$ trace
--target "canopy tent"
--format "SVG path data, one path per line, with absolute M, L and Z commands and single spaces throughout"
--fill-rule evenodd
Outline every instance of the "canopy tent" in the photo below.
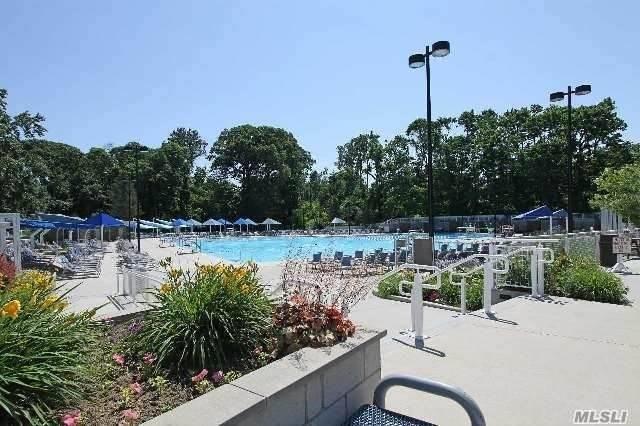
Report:
M 123 222 L 105 213 L 96 213 L 83 222 L 86 224 L 104 227 L 117 227 L 124 226 Z
M 217 226 L 221 227 L 223 224 L 220 222 L 212 218 L 209 219 L 201 224 L 209 227 L 209 231 L 211 234 L 211 227 L 213 226 Z
M 562 209 L 555 211 L 552 216 L 555 218 L 564 218 L 568 217 L 568 215 L 565 209 Z
M 179 218 L 177 219 L 176 219 L 171 222 L 171 226 L 174 228 L 189 227 L 189 224 L 184 220 Z
M 535 219 L 544 218 L 554 215 L 552 211 L 548 206 L 544 205 L 532 210 L 518 215 L 511 218 L 514 220 L 531 219 Z
M 232 225 L 233 223 L 223 218 L 218 219 L 216 220 L 221 223 L 223 225 Z
M 254 226 L 258 226 L 256 225 L 258 224 L 249 218 L 245 218 L 244 221 L 245 219 L 245 224 Z
M 21 219 L 20 222 L 20 226 L 21 228 L 32 229 L 55 229 L 55 226 L 50 222 L 39 220 Z
M 64 214 L 41 213 L 37 213 L 36 216 L 41 220 L 50 222 L 69 223 L 84 223 L 84 219 L 79 217 L 63 215 Z
M 105 227 L 109 228 L 116 227 L 124 226 L 123 222 L 105 213 L 96 213 L 87 219 L 85 222 L 87 224 L 96 226 L 100 228 L 100 239 L 101 245 L 103 244 L 104 232 Z
M 187 219 L 186 223 L 191 226 L 199 226 L 203 225 L 203 224 L 195 219 L 192 218 L 188 220 Z
M 281 223 L 275 220 L 270 218 L 266 218 L 263 222 L 259 223 L 266 226 L 267 231 L 270 231 L 270 227 L 273 225 L 281 225 Z
M 347 223 L 347 222 L 339 218 L 335 217 L 334 218 L 331 222 L 331 224 L 335 225 L 338 224 L 343 225 Z
M 147 226 L 158 229 L 172 229 L 172 226 L 157 222 L 149 221 L 144 220 L 140 219 L 140 223 Z
M 233 222 L 233 225 L 239 225 L 240 231 L 242 231 L 242 225 L 247 225 L 247 229 L 248 229 L 248 225 L 245 220 L 244 218 L 238 218 L 237 220 Z

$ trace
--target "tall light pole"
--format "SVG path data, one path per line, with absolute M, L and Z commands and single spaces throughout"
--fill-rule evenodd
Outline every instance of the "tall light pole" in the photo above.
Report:
M 572 126 L 572 94 L 581 95 L 585 95 L 591 93 L 591 85 L 580 85 L 575 88 L 575 90 L 572 90 L 572 86 L 568 86 L 567 92 L 555 92 L 550 94 L 550 102 L 557 102 L 563 100 L 566 94 L 568 98 L 568 120 L 567 143 L 566 149 L 567 153 L 567 214 L 568 218 L 567 233 L 571 232 L 573 229 L 572 201 L 573 181 L 573 160 L 574 148 Z
M 136 224 L 137 246 L 137 250 L 139 254 L 141 250 L 140 231 L 140 219 L 139 186 L 139 153 L 148 151 L 148 149 L 136 143 L 132 148 L 125 149 L 125 151 L 134 153 L 135 163 L 136 202 Z
M 425 49 L 425 53 L 414 54 L 409 57 L 409 68 L 420 68 L 426 65 L 426 85 L 427 107 L 427 132 L 428 166 L 428 196 L 429 218 L 429 235 L 433 241 L 435 234 L 434 228 L 435 226 L 434 220 L 433 197 L 433 183 L 432 144 L 432 131 L 431 108 L 430 77 L 430 56 L 439 57 L 447 56 L 450 52 L 450 43 L 447 41 L 437 41 L 430 47 L 428 44 Z

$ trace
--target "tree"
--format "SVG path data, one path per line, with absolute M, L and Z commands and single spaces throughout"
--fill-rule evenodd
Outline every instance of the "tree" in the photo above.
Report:
M 597 191 L 592 200 L 592 205 L 599 208 L 604 208 L 612 211 L 622 216 L 635 224 L 640 224 L 640 161 L 617 169 L 607 168 L 596 181 Z
M 43 127 L 44 117 L 39 114 L 34 115 L 27 111 L 12 117 L 7 113 L 7 93 L 6 89 L 0 89 L 0 182 L 2 190 L 2 197 L 0 197 L 0 211 L 14 211 L 26 213 L 45 208 L 47 201 L 46 189 L 33 172 L 31 165 L 27 162 L 21 142 L 26 138 L 41 137 L 47 130 Z
M 292 134 L 283 129 L 266 126 L 243 125 L 222 131 L 216 142 L 211 148 L 208 158 L 211 162 L 211 168 L 215 177 L 239 185 L 239 195 L 238 214 L 242 216 L 269 216 L 285 223 L 291 223 L 294 209 L 297 207 L 302 186 L 313 161 L 309 153 L 302 148 Z
M 187 216 L 191 216 L 191 205 L 190 176 L 194 169 L 195 165 L 195 160 L 206 153 L 207 142 L 200 136 L 197 130 L 181 128 L 172 131 L 166 143 L 175 144 L 183 148 L 186 158 L 188 166 L 187 172 L 182 175 L 182 185 L 179 195 L 180 210 Z

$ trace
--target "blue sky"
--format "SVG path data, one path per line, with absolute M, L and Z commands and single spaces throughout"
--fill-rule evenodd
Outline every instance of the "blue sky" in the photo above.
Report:
M 575 99 L 577 105 L 594 103 L 611 95 L 629 126 L 625 136 L 640 141 L 640 91 L 633 70 L 640 71 L 638 50 L 640 5 L 632 1 L 485 1 L 317 1 L 53 1 L 9 0 L 1 5 L 3 52 L 0 56 L 0 86 L 8 89 L 10 113 L 27 109 L 44 114 L 49 138 L 86 149 L 111 143 L 117 145 L 133 140 L 157 147 L 176 126 L 195 128 L 211 143 L 222 129 L 245 123 L 271 125 L 288 128 L 317 160 L 317 167 L 332 166 L 336 157 L 336 147 L 362 132 L 374 131 L 386 139 L 403 132 L 414 118 L 425 115 L 424 70 L 410 70 L 407 65 L 408 54 L 424 50 L 425 43 L 443 39 L 451 41 L 452 55 L 432 60 L 433 115 L 457 115 L 464 110 L 492 108 L 499 111 L 534 103 L 547 105 L 549 93 L 573 84 L 592 83 L 593 94 Z

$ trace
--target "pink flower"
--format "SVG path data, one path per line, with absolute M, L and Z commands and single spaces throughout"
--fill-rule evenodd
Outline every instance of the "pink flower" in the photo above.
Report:
M 212 379 L 215 384 L 221 383 L 224 379 L 224 375 L 222 371 L 221 372 L 220 370 L 213 373 L 212 374 Z
M 132 382 L 129 386 L 130 389 L 138 395 L 141 395 L 143 391 L 142 386 L 137 382 L 133 383 Z
M 123 366 L 125 362 L 125 358 L 124 355 L 120 354 L 113 354 L 112 358 L 114 361 L 116 363 L 121 366 Z
M 76 426 L 78 421 L 80 417 L 80 411 L 78 410 L 74 410 L 64 414 L 64 415 L 61 420 L 62 424 L 66 426 Z
M 208 371 L 207 369 L 203 369 L 201 372 L 191 378 L 191 379 L 193 383 L 197 383 L 205 379 L 208 373 Z
M 146 353 L 143 357 L 143 362 L 146 364 L 150 364 L 154 363 L 157 359 L 157 357 L 152 353 Z
M 122 414 L 123 418 L 127 421 L 134 421 L 139 419 L 139 413 L 136 411 L 131 409 L 127 409 L 122 412 Z

